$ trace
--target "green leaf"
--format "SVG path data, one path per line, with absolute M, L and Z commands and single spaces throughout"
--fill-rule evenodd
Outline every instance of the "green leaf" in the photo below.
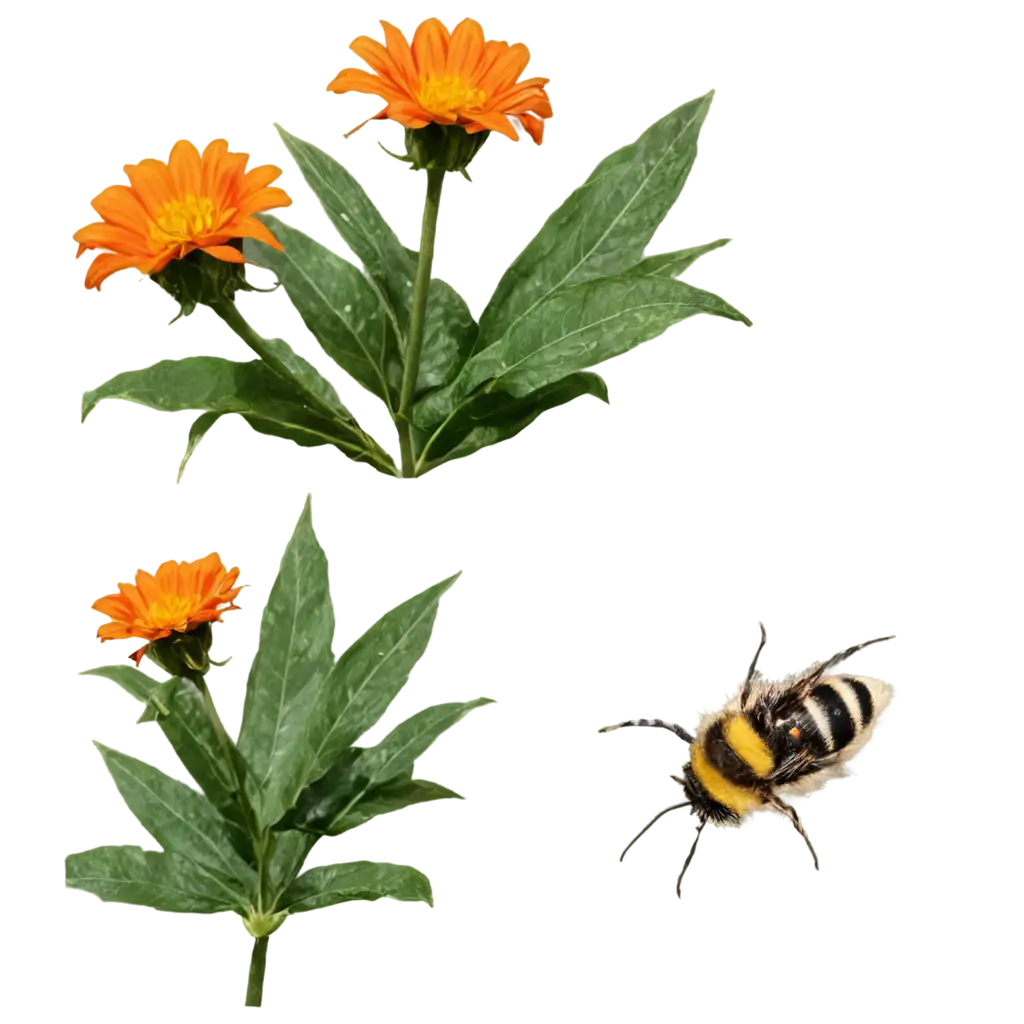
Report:
M 369 779 L 368 788 L 382 784 L 407 773 L 441 736 L 474 710 L 491 702 L 482 697 L 465 697 L 416 714 L 402 723 L 378 749 L 365 754 L 355 763 L 354 770 Z
M 144 665 L 136 667 L 127 661 L 104 665 L 81 665 L 74 675 L 75 682 L 97 682 L 123 697 L 137 714 L 139 724 L 150 724 L 169 714 L 170 698 L 178 687 L 179 680 L 163 671 L 156 671 Z
M 313 836 L 337 836 L 393 804 L 455 799 L 455 794 L 441 786 L 425 785 L 404 774 L 378 785 L 372 785 L 369 778 L 352 770 L 362 755 L 361 748 L 351 748 L 342 753 L 326 774 L 307 785 L 295 805 L 273 828 L 282 830 L 295 829 Z
M 307 702 L 315 697 L 334 660 L 331 647 L 335 624 L 329 589 L 327 561 L 312 528 L 311 503 L 308 499 L 281 562 L 281 567 L 262 617 L 259 649 L 249 675 L 238 746 L 249 767 L 255 790 L 250 795 L 265 825 L 279 818 L 280 788 L 294 770 L 289 763 L 296 748 L 296 730 L 304 730 L 308 704 L 299 702 L 305 696 Z
M 442 280 L 434 278 L 430 282 L 424 328 L 424 339 L 415 395 L 419 396 L 432 389 L 447 384 L 455 378 L 473 350 L 477 339 L 478 329 L 466 303 L 452 287 Z
M 398 804 L 419 804 L 442 800 L 459 800 L 459 795 L 441 785 L 426 785 L 407 775 L 400 775 L 378 785 L 370 786 L 355 802 L 338 800 L 327 801 L 315 810 L 323 812 L 323 817 L 313 817 L 300 828 L 313 836 L 342 837 L 357 826 Z
M 300 449 L 319 449 L 333 452 L 348 463 L 364 465 L 385 477 L 395 476 L 394 466 L 375 441 L 353 421 L 345 424 L 322 417 L 303 406 L 282 403 L 277 407 L 265 402 L 259 413 L 211 413 L 198 417 L 186 427 L 183 450 L 177 464 L 177 473 L 180 478 L 190 462 L 206 451 L 211 438 L 217 436 L 221 428 L 232 422 L 239 422 L 256 437 L 274 441 L 284 441 Z
M 498 387 L 515 397 L 523 396 L 585 368 L 607 360 L 661 334 L 673 324 L 702 312 L 750 324 L 743 314 L 714 294 L 662 276 L 638 276 L 628 273 L 602 278 L 555 292 L 523 318 L 500 341 L 471 358 L 455 383 L 424 398 L 413 410 L 417 426 L 427 430 L 455 414 L 480 384 Z
M 499 389 L 491 390 L 486 387 L 477 392 L 431 435 L 420 442 L 420 473 L 426 472 L 445 462 L 469 455 L 483 448 L 513 437 L 528 426 L 543 413 L 584 395 L 590 395 L 608 403 L 607 386 L 601 377 L 593 373 L 584 372 L 572 374 L 518 399 Z
M 180 352 L 165 355 L 132 370 L 119 370 L 83 386 L 79 403 L 83 420 L 112 403 L 119 409 L 158 410 L 168 418 L 193 424 L 188 429 L 188 451 L 220 416 L 238 416 L 258 434 L 285 439 L 304 447 L 329 447 L 356 461 L 387 470 L 389 464 L 360 425 L 340 412 L 334 420 L 310 410 L 298 384 L 291 386 L 247 353 L 207 352 Z M 300 373 L 301 357 L 295 350 L 285 351 L 283 346 L 277 350 L 295 373 Z M 314 363 L 306 376 L 320 380 Z
M 678 277 L 683 273 L 701 256 L 729 244 L 730 239 L 723 238 L 704 245 L 652 256 L 641 261 L 626 271 L 625 275 L 638 277 L 649 276 Z
M 601 162 L 586 181 L 562 204 L 504 274 L 480 321 L 480 331 L 476 352 L 498 341 L 554 292 L 596 278 L 621 272 L 637 263 L 659 224 L 679 196 L 696 156 L 698 136 L 712 99 L 713 91 L 676 109 L 646 130 L 636 142 L 615 152 Z
M 129 756 L 96 743 L 99 750 L 123 798 L 140 822 L 165 850 L 185 857 L 217 884 L 230 902 L 246 901 L 255 891 L 256 874 L 232 847 L 224 821 L 205 797 L 155 768 Z
M 348 901 L 359 900 L 373 901 L 383 897 L 404 901 L 420 901 L 434 905 L 429 881 L 421 872 L 407 866 L 361 861 L 313 868 L 299 876 L 279 899 L 278 908 L 294 913 L 317 909 Z
M 171 695 L 168 712 L 158 719 L 159 727 L 169 746 L 183 767 L 198 783 L 215 808 L 221 808 L 231 802 L 237 787 L 231 782 L 231 768 L 226 752 L 227 737 L 220 738 L 207 710 L 203 695 L 192 683 L 182 680 Z
M 274 907 L 277 896 L 287 888 L 294 881 L 313 846 L 320 836 L 305 832 L 288 830 L 274 833 L 275 845 L 269 868 L 269 878 L 271 897 L 270 905 Z
M 429 641 L 440 598 L 458 578 L 456 574 L 396 607 L 381 618 L 340 657 L 318 691 L 315 702 L 308 705 L 308 714 L 304 727 L 291 730 L 289 748 L 281 750 L 281 769 L 265 796 L 264 803 L 267 823 L 277 822 L 296 801 L 305 786 L 328 771 L 342 752 L 378 720 L 407 681 L 413 667 L 422 655 Z
M 271 216 L 262 219 L 284 248 L 284 252 L 251 239 L 244 242 L 247 259 L 273 270 L 309 329 L 326 353 L 365 388 L 383 400 L 392 414 L 397 409 L 401 386 L 402 366 L 395 326 L 378 294 L 359 270 L 312 239 Z
M 249 355 L 223 352 L 171 352 L 131 370 L 119 370 L 84 385 L 80 388 L 79 411 L 83 419 L 88 419 L 101 403 L 117 402 L 121 406 L 157 410 L 178 415 L 183 421 L 204 413 L 248 412 L 260 397 L 286 401 L 295 399 L 296 392 Z
M 350 769 L 352 764 L 363 752 L 363 748 L 349 747 L 341 752 L 334 763 L 325 774 L 304 788 L 297 802 L 273 827 L 278 830 L 300 829 L 306 831 L 311 821 L 320 821 L 330 817 L 346 804 L 355 793 L 355 787 L 360 785 L 359 780 L 351 776 Z M 411 769 L 404 777 L 411 778 Z
M 228 891 L 184 857 L 165 852 L 145 851 L 136 846 L 105 846 L 66 857 L 66 885 L 92 893 L 105 901 L 148 906 L 161 911 L 199 913 L 214 913 L 229 910 L 245 912 L 249 902 L 241 895 Z
M 323 147 L 303 139 L 286 123 L 275 121 L 272 126 L 273 138 L 283 146 L 330 222 L 387 296 L 403 334 L 409 324 L 409 305 L 411 298 L 414 266 L 390 224 L 350 171 Z

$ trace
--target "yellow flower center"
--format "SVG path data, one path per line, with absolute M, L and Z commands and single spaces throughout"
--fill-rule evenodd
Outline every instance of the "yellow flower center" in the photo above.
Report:
M 152 240 L 161 246 L 174 245 L 193 241 L 213 230 L 216 218 L 216 211 L 212 200 L 204 196 L 198 197 L 190 194 L 181 199 L 175 199 L 168 202 L 163 206 L 150 226 L 150 235 Z
M 157 628 L 168 628 L 182 631 L 186 629 L 190 614 L 196 610 L 197 602 L 194 597 L 188 597 L 171 593 L 164 593 L 148 605 L 147 611 L 148 625 Z
M 455 75 L 436 76 L 433 72 L 421 78 L 417 100 L 422 108 L 433 115 L 448 118 L 454 118 L 464 111 L 480 107 L 487 97 L 483 90 Z

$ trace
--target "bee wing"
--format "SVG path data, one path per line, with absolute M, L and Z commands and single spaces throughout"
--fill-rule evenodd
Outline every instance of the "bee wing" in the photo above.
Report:
M 813 774 L 834 763 L 837 757 L 832 753 L 824 757 L 817 757 L 809 748 L 803 748 L 796 752 L 794 756 L 781 763 L 772 773 L 768 780 L 774 788 L 784 786 L 808 775 Z
M 797 687 L 797 676 L 790 679 L 767 679 L 761 675 L 752 680 L 749 690 L 740 702 L 743 709 L 758 711 L 769 719 L 780 721 L 796 713 L 800 708 L 801 696 Z
M 648 814 L 633 835 L 618 852 L 617 859 L 624 863 L 646 860 L 666 861 L 678 859 L 696 836 L 697 823 L 688 804 L 670 803 Z

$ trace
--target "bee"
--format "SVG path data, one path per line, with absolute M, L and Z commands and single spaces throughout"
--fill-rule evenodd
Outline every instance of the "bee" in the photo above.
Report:
M 690 760 L 683 768 L 683 777 L 670 776 L 682 786 L 688 800 L 668 807 L 653 818 L 623 850 L 620 861 L 636 841 L 665 814 L 688 806 L 699 819 L 695 839 L 676 882 L 677 896 L 681 896 L 681 882 L 693 858 L 701 833 L 708 821 L 720 826 L 738 826 L 746 814 L 768 808 L 784 814 L 803 838 L 818 870 L 818 858 L 795 809 L 782 798 L 790 794 L 805 794 L 846 773 L 846 763 L 868 742 L 879 716 L 891 700 L 892 686 L 875 678 L 847 675 L 825 675 L 864 647 L 894 638 L 884 637 L 856 645 L 779 682 L 766 681 L 757 670 L 757 661 L 767 637 L 761 623 L 761 640 L 742 686 L 721 711 L 702 717 L 695 736 L 679 726 L 656 718 L 631 720 L 599 729 L 603 734 L 627 726 L 659 727 L 672 731 L 690 746 Z

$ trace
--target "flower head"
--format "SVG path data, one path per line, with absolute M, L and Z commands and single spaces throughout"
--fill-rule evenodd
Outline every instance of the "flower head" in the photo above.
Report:
M 158 568 L 155 575 L 139 570 L 134 584 L 118 583 L 119 593 L 100 598 L 91 607 L 114 620 L 100 626 L 96 634 L 102 641 L 136 637 L 155 642 L 169 636 L 193 633 L 207 623 L 220 620 L 222 611 L 237 610 L 233 602 L 241 588 L 234 587 L 240 569 L 226 570 L 217 554 L 213 553 L 196 562 L 167 561 Z M 137 665 L 147 650 L 145 646 L 131 655 Z
M 202 154 L 185 139 L 174 145 L 167 164 L 153 158 L 123 167 L 131 186 L 115 185 L 106 188 L 91 203 L 103 220 L 80 229 L 73 237 L 79 244 L 78 257 L 90 249 L 108 249 L 93 260 L 85 279 L 86 288 L 98 288 L 115 271 L 133 267 L 150 276 L 159 272 L 169 263 L 199 249 L 226 263 L 245 263 L 239 248 L 228 243 L 248 236 L 277 248 L 282 248 L 268 229 L 253 217 L 255 213 L 292 204 L 289 196 L 280 188 L 268 186 L 282 174 L 279 168 L 267 164 L 245 172 L 248 154 L 228 152 L 225 139 L 211 141 Z
M 542 143 L 543 119 L 553 115 L 544 87 L 549 79 L 539 78 L 517 81 L 530 59 L 526 45 L 485 40 L 481 26 L 473 19 L 464 19 L 451 34 L 439 20 L 432 18 L 418 26 L 410 46 L 399 29 L 382 20 L 386 45 L 361 35 L 349 47 L 375 71 L 375 75 L 359 69 L 345 69 L 326 87 L 337 94 L 352 91 L 377 95 L 386 100 L 388 106 L 374 117 L 393 119 L 409 129 L 421 129 L 429 124 L 460 125 L 469 134 L 493 130 L 514 140 L 519 138 L 508 117 L 515 116 L 536 144 Z

